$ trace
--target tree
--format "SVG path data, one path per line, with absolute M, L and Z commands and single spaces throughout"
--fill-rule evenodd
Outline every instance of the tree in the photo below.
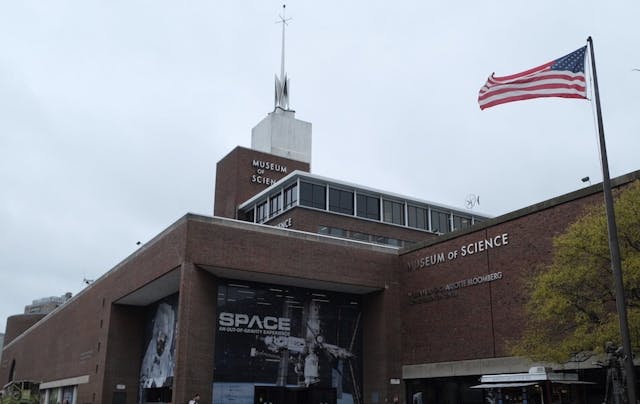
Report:
M 521 338 L 511 345 L 512 354 L 538 360 L 546 360 L 561 363 L 576 357 L 602 352 L 607 341 L 620 342 L 620 336 L 607 233 L 607 222 L 603 205 L 590 209 L 562 234 L 554 239 L 554 251 L 551 264 L 530 278 L 527 288 L 529 297 L 525 307 L 527 318 L 527 326 Z M 621 191 L 616 199 L 615 206 L 631 341 L 634 352 L 638 352 L 640 347 L 640 180 Z

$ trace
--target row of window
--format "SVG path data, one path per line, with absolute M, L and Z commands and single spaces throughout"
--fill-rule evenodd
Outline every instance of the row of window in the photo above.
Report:
M 426 208 L 407 204 L 405 221 L 405 203 L 382 198 L 382 221 L 389 223 L 440 233 L 445 233 L 452 230 L 465 229 L 471 226 L 472 218 Z M 312 183 L 300 182 L 300 205 L 325 210 L 327 201 L 326 195 L 327 187 L 329 192 L 328 203 L 328 211 L 350 215 L 354 215 L 354 192 Z M 375 220 L 381 220 L 380 197 L 356 193 L 355 216 Z M 429 226 L 429 213 L 430 211 L 431 226 Z
M 299 203 L 299 205 L 368 219 L 440 233 L 446 233 L 453 230 L 470 228 L 471 224 L 481 222 L 477 218 L 473 218 L 435 209 L 362 193 L 304 181 L 300 181 L 298 191 L 298 184 L 294 184 L 270 196 L 262 202 L 256 205 L 254 221 L 253 211 L 248 212 L 247 219 L 258 223 L 262 223 Z
M 275 216 L 297 204 L 298 193 L 297 190 L 297 183 L 277 193 L 272 195 L 265 201 L 256 205 L 255 218 L 255 222 L 260 223 L 264 223 L 271 217 Z M 254 221 L 252 211 L 250 211 L 247 218 L 250 221 Z
M 319 234 L 328 235 L 343 238 L 380 244 L 398 247 L 406 247 L 414 243 L 410 241 L 397 239 L 384 236 L 370 234 L 339 228 L 327 226 L 319 226 L 318 231 Z

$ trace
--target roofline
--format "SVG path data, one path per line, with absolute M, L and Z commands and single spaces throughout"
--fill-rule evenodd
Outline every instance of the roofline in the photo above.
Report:
M 470 228 L 446 233 L 435 239 L 418 242 L 412 245 L 399 249 L 399 256 L 427 247 L 431 246 L 472 233 L 507 222 L 563 204 L 595 194 L 602 193 L 602 182 L 590 186 L 537 203 L 505 214 L 473 225 Z M 640 169 L 617 177 L 611 180 L 611 186 L 616 188 L 640 179 Z
M 77 299 L 95 286 L 99 282 L 117 271 L 139 254 L 144 251 L 157 242 L 166 235 L 170 233 L 186 222 L 190 214 L 186 214 L 174 222 L 146 243 L 144 243 L 137 249 L 131 253 L 121 261 L 93 281 L 75 295 L 47 314 L 42 318 L 18 335 L 7 344 L 2 347 L 2 350 L 11 346 L 35 329 L 41 324 L 47 321 Z
M 358 189 L 366 193 L 379 194 L 390 198 L 432 206 L 436 208 L 441 208 L 445 210 L 461 213 L 472 216 L 489 219 L 494 216 L 475 211 L 451 206 L 446 204 L 438 203 L 418 198 L 411 197 L 404 195 L 373 188 L 345 181 L 338 180 L 314 174 L 299 170 L 295 170 L 289 174 L 270 186 L 239 205 L 237 209 L 243 209 L 268 195 L 273 189 L 281 186 L 288 181 L 298 176 L 302 178 L 307 178 L 318 181 L 345 187 Z
M 366 242 L 310 232 L 306 231 L 287 228 L 283 228 L 271 225 L 249 222 L 241 220 L 215 216 L 209 216 L 189 213 L 183 217 L 187 220 L 223 225 L 239 229 L 269 234 L 277 236 L 288 236 L 312 241 L 316 241 L 353 247 L 363 248 L 379 252 L 397 255 L 398 247 Z
M 181 226 L 186 225 L 190 222 L 203 222 L 238 229 L 269 234 L 276 236 L 287 236 L 312 241 L 365 249 L 375 252 L 398 255 L 398 248 L 389 246 L 307 232 L 299 230 L 281 228 L 274 226 L 254 223 L 228 218 L 190 213 L 186 213 L 146 243 L 142 245 L 75 295 L 36 322 L 2 347 L 3 351 L 8 348 L 45 322 L 52 318 L 74 301 L 108 277 L 118 271 L 137 256 L 145 251 Z M 123 298 L 114 296 L 113 301 Z M 25 314 L 14 314 L 16 316 Z M 184 256 L 180 259 L 184 261 Z M 182 247 L 186 249 L 187 245 Z

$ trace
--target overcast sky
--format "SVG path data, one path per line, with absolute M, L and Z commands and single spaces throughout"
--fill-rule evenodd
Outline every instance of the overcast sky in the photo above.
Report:
M 136 241 L 147 241 L 188 212 L 212 215 L 215 163 L 237 145 L 250 147 L 250 130 L 273 109 L 273 76 L 280 71 L 280 27 L 275 22 L 283 4 L 277 1 L 98 1 L 92 0 L 6 1 L 0 3 L 0 332 L 8 315 L 20 314 L 33 299 L 81 291 L 84 278 L 97 278 L 137 249 Z M 298 118 L 313 123 L 312 173 L 462 208 L 468 193 L 480 196 L 479 212 L 497 216 L 581 188 L 586 175 L 594 183 L 602 181 L 593 103 L 584 100 L 540 99 L 499 106 L 480 112 L 476 94 L 490 73 L 509 75 L 565 55 L 584 45 L 589 34 L 594 39 L 611 177 L 640 169 L 640 71 L 640 30 L 637 26 L 640 4 L 636 1 L 542 1 L 532 3 L 497 1 L 430 2 L 422 1 L 291 1 L 285 10 L 293 19 L 287 29 L 286 69 L 291 79 L 291 104 Z

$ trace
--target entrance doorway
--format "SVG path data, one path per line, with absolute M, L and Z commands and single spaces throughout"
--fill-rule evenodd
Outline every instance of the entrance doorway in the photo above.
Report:
M 272 386 L 255 386 L 254 391 L 254 404 L 337 404 L 337 392 L 335 388 L 307 388 Z

